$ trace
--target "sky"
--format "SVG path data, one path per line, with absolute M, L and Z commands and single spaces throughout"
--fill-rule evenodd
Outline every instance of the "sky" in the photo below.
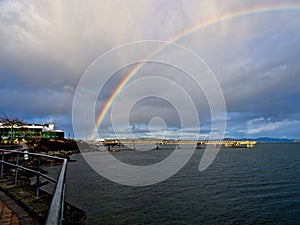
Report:
M 30 0 L 26 1 L 10 0 L 0 0 L 0 113 L 18 117 L 30 123 L 55 123 L 56 128 L 64 130 L 66 137 L 84 138 L 135 137 L 182 138 L 188 139 L 207 138 L 212 134 L 218 133 L 228 138 L 246 138 L 269 137 L 300 139 L 300 7 L 299 1 L 289 1 L 227 0 L 223 1 L 205 0 L 145 0 L 141 1 L 93 0 L 82 1 L 72 0 Z M 113 69 L 114 73 L 107 73 Z

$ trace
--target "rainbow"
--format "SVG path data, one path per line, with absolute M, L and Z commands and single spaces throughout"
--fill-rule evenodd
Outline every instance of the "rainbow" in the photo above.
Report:
M 131 78 L 135 75 L 135 73 L 139 71 L 139 69 L 145 64 L 143 63 L 139 63 L 133 67 L 130 71 L 123 79 L 118 85 L 109 98 L 106 102 L 99 115 L 99 116 L 96 121 L 95 126 L 92 133 L 94 138 L 96 134 L 99 126 L 100 126 L 104 119 L 108 111 L 111 107 L 113 103 L 113 102 L 118 95 Z
M 60 101 L 57 102 L 54 113 L 56 115 L 61 115 L 63 111 L 64 113 L 64 108 L 65 108 L 67 104 L 68 106 L 68 102 L 72 101 L 72 99 L 74 95 L 74 90 L 70 87 L 66 87 L 65 86 L 64 91 L 62 94 L 62 98 L 61 96 Z
M 173 43 L 182 38 L 194 32 L 212 25 L 232 19 L 238 18 L 243 16 L 247 16 L 256 15 L 262 13 L 274 12 L 291 11 L 300 11 L 300 3 L 292 3 L 294 4 L 282 3 L 284 4 L 273 5 L 269 5 L 244 9 L 231 12 L 209 18 L 198 23 L 181 31 L 166 41 L 169 43 Z M 128 82 L 143 66 L 148 60 L 143 60 L 145 61 L 139 63 L 133 67 L 130 72 L 126 75 L 113 92 L 109 98 L 104 105 L 97 118 L 94 128 L 92 132 L 93 137 L 97 136 L 97 132 L 103 121 L 108 111 L 111 107 L 113 103 L 116 98 L 121 92 L 124 87 Z M 150 54 L 149 55 L 148 59 L 152 57 L 156 54 L 164 49 L 168 45 L 165 45 Z

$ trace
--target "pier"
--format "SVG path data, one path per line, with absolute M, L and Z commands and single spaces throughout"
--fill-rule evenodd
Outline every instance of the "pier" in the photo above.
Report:
M 128 146 L 145 145 L 153 145 L 157 146 L 162 145 L 180 145 L 178 146 L 187 145 L 196 145 L 198 149 L 199 148 L 205 148 L 203 147 L 208 146 L 221 147 L 222 146 L 226 148 L 252 148 L 256 145 L 257 141 L 245 140 L 203 140 L 199 141 L 195 140 L 164 140 L 142 139 L 125 139 L 121 140 L 115 139 L 111 139 L 109 140 L 105 140 L 101 143 L 106 146 L 112 146 L 124 145 Z

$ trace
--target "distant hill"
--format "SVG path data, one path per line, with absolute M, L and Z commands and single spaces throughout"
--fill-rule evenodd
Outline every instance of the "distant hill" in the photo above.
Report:
M 280 143 L 295 142 L 295 140 L 294 139 L 280 138 L 263 137 L 259 137 L 259 138 L 252 139 L 246 138 L 236 139 L 226 138 L 223 140 L 243 140 L 256 141 L 260 143 Z
M 280 143 L 284 142 L 286 143 L 287 142 L 294 142 L 294 140 L 293 139 L 281 138 L 277 138 L 263 137 L 259 137 L 261 138 L 253 139 L 254 140 L 258 142 L 274 142 L 272 143 L 277 142 L 282 142 Z

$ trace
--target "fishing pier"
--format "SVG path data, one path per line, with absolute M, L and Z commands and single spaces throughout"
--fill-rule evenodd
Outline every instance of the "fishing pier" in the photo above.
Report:
M 200 141 L 194 140 L 163 140 L 141 139 L 133 139 L 135 140 L 127 139 L 120 140 L 116 139 L 112 139 L 108 140 L 105 140 L 101 143 L 106 146 L 116 146 L 120 145 L 131 146 L 134 150 L 136 145 L 156 145 L 159 150 L 159 146 L 168 145 L 176 145 L 180 148 L 184 145 L 195 145 L 197 149 L 205 148 L 207 146 L 212 147 L 239 148 L 252 148 L 256 145 L 257 141 L 245 140 L 204 140 Z

